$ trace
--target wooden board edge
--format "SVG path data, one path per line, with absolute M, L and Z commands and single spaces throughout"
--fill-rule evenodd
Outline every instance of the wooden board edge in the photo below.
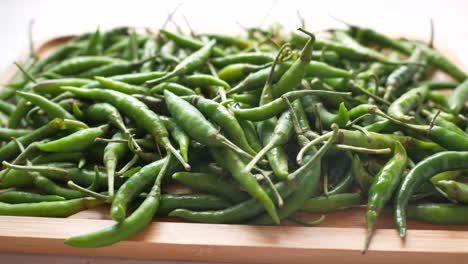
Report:
M 116 223 L 110 220 L 70 219 L 0 216 L 0 251 L 22 253 L 43 253 L 59 255 L 96 256 L 155 259 L 251 262 L 260 263 L 273 262 L 286 262 L 293 259 L 295 263 L 307 263 L 311 259 L 328 261 L 332 259 L 347 258 L 363 263 L 391 263 L 396 260 L 425 259 L 431 263 L 434 259 L 445 260 L 464 256 L 468 253 L 464 242 L 468 239 L 468 231 L 410 230 L 406 242 L 402 242 L 394 229 L 378 229 L 367 255 L 360 254 L 365 233 L 365 228 L 338 228 L 274 226 L 256 226 L 158 222 L 150 224 L 142 233 L 127 241 L 120 242 L 112 246 L 94 249 L 73 248 L 62 243 L 64 239 L 76 235 L 94 231 Z M 388 262 L 381 261 L 393 260 Z

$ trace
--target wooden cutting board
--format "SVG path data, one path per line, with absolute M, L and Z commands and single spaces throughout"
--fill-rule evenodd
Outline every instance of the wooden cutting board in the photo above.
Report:
M 63 240 L 69 237 L 94 231 L 115 224 L 107 215 L 107 206 L 84 211 L 67 218 L 52 218 L 0 216 L 0 252 L 33 253 L 64 255 L 122 257 L 148 259 L 189 260 L 206 261 L 264 263 L 398 263 L 408 263 L 416 261 L 427 264 L 444 262 L 453 263 L 468 259 L 468 226 L 439 226 L 408 220 L 409 229 L 406 241 L 401 241 L 394 227 L 392 216 L 388 214 L 382 215 L 369 250 L 364 256 L 361 252 L 366 232 L 363 208 L 350 209 L 329 214 L 320 227 L 303 227 L 288 223 L 278 226 L 260 226 L 186 223 L 171 218 L 157 218 L 142 232 L 128 241 L 123 241 L 108 247 L 93 249 L 84 249 L 74 248 L 63 244 Z M 52 48 L 70 39 L 69 35 L 53 39 L 39 45 L 39 54 L 44 54 Z M 13 75 L 16 69 L 12 68 L 1 77 L 0 81 L 5 84 Z M 318 215 L 303 215 L 307 218 L 314 219 Z

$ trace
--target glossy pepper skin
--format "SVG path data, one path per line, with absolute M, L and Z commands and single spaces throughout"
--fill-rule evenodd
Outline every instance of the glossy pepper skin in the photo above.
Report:
M 406 234 L 406 213 L 405 211 L 410 197 L 423 182 L 438 173 L 450 170 L 464 169 L 468 168 L 468 151 L 461 152 L 457 151 L 444 151 L 430 156 L 415 166 L 404 179 L 399 188 L 395 201 L 395 221 L 398 227 L 401 237 L 404 238 Z
M 398 187 L 404 171 L 407 167 L 408 159 L 405 148 L 398 142 L 395 144 L 393 157 L 389 160 L 374 178 L 368 192 L 368 200 L 366 212 L 366 220 L 368 228 L 368 237 L 366 241 L 365 251 L 368 248 L 375 225 L 380 212 L 391 198 L 394 192 Z

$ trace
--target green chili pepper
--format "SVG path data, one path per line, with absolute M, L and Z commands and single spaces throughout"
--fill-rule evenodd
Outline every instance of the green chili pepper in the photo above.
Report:
M 454 114 L 458 114 L 464 107 L 466 103 L 468 100 L 468 80 L 465 80 L 465 81 L 455 88 L 455 89 L 448 99 L 448 104 L 450 108 L 450 111 L 454 113 Z
M 436 174 L 444 171 L 462 169 L 468 169 L 468 152 L 447 151 L 435 154 L 425 159 L 414 167 L 405 178 L 399 188 L 395 201 L 395 221 L 398 227 L 401 237 L 404 238 L 406 234 L 406 216 L 405 211 L 409 198 L 421 184 L 424 180 L 428 179 Z
M 11 204 L 1 203 L 0 206 L 0 214 L 3 215 L 26 216 L 53 217 L 66 217 L 74 214 L 86 209 L 90 209 L 95 207 L 103 203 L 93 198 L 82 198 L 80 199 L 75 199 L 67 201 L 55 201 L 36 203 L 26 203 L 10 205 Z
M 174 174 L 173 173 L 172 178 L 181 183 L 195 190 L 200 192 L 213 194 L 227 199 L 234 202 L 241 202 L 247 200 L 248 196 L 237 186 L 219 176 L 207 173 L 196 173 L 182 172 L 178 172 Z
M 169 79 L 175 77 L 192 72 L 201 66 L 207 61 L 211 54 L 211 51 L 216 43 L 215 41 L 211 41 L 196 52 L 192 54 L 179 63 L 172 71 L 164 76 L 154 80 L 147 81 L 146 83 L 151 84 L 156 84 Z
M 306 200 L 301 209 L 301 211 L 312 213 L 328 213 L 336 211 L 361 205 L 363 201 L 362 197 L 360 193 L 340 193 L 342 194 L 337 194 L 325 196 L 321 196 L 314 198 L 310 198 Z
M 376 222 L 381 210 L 385 207 L 386 203 L 391 199 L 393 193 L 397 188 L 404 170 L 406 168 L 408 161 L 407 155 L 405 149 L 398 141 L 395 145 L 393 157 L 385 165 L 374 178 L 371 186 L 368 192 L 368 201 L 366 213 L 366 219 L 368 232 L 363 252 L 367 251 L 369 246 Z
M 44 195 L 33 193 L 28 192 L 12 191 L 3 191 L 5 192 L 0 192 L 0 202 L 4 203 L 13 204 L 35 203 L 42 202 L 62 201 L 66 199 L 65 198 L 60 196 L 54 195 Z
M 108 125 L 103 125 L 103 126 L 92 128 L 83 129 L 76 132 L 65 137 L 52 141 L 44 143 L 38 144 L 36 147 L 42 151 L 51 152 L 78 152 L 86 149 L 94 143 L 96 138 L 101 137 L 106 133 L 108 129 Z

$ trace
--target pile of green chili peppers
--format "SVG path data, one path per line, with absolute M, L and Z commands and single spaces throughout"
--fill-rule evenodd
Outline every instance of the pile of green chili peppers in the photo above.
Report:
M 303 28 L 288 34 L 276 26 L 246 29 L 246 34 L 239 36 L 174 32 L 162 29 L 156 33 L 123 27 L 79 35 L 40 58 L 33 51 L 27 60 L 17 65 L 20 69 L 14 78 L 0 90 L 0 158 L 2 164 L 0 182 L 0 215 L 63 217 L 107 203 L 115 225 L 95 232 L 65 239 L 65 244 L 77 247 L 103 247 L 127 239 L 144 229 L 156 216 L 172 216 L 195 222 L 276 225 L 287 220 L 310 226 L 318 225 L 325 219 L 308 220 L 298 217 L 298 211 L 323 214 L 347 208 L 366 205 L 365 218 L 369 229 L 364 251 L 368 248 L 378 218 L 383 210 L 392 210 L 401 238 L 406 237 L 406 217 L 437 224 L 468 224 L 468 185 L 462 182 L 468 171 L 468 81 L 466 73 L 429 44 L 392 38 L 370 29 L 352 25 L 345 29 L 328 30 L 327 37 L 319 38 Z M 446 82 L 430 80 L 435 69 L 444 72 L 454 80 Z M 172 194 L 168 185 L 183 184 L 190 192 Z

